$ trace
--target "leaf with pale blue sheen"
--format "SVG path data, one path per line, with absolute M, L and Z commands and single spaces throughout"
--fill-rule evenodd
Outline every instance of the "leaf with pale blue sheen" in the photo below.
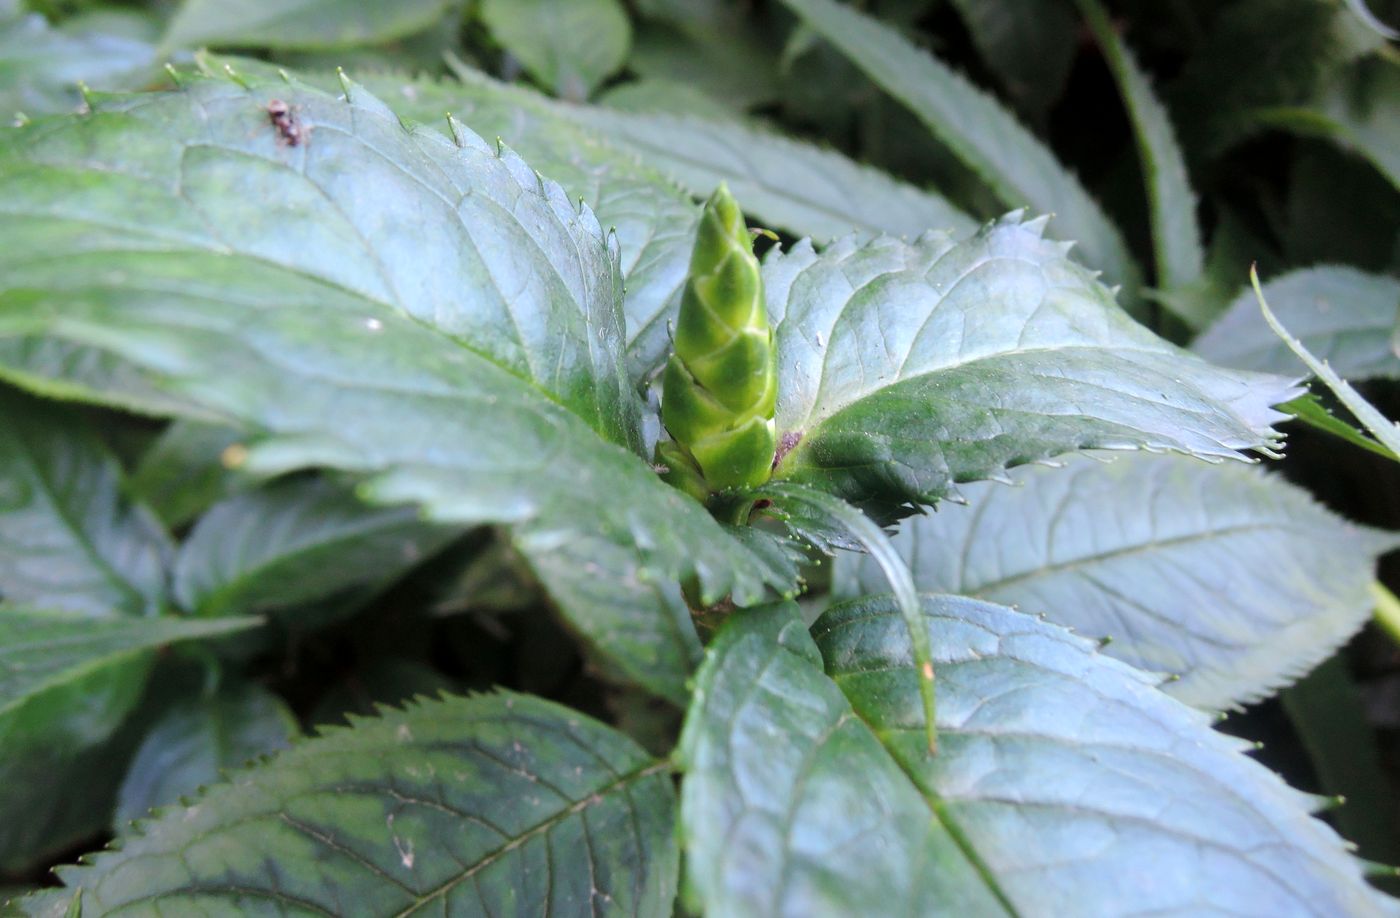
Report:
M 681 792 L 681 829 L 686 851 L 685 894 L 694 911 L 730 917 L 864 914 L 877 902 L 882 914 L 995 914 L 1000 909 L 995 895 L 976 879 L 976 868 L 932 816 L 916 788 L 835 685 L 821 671 L 821 659 L 792 603 L 736 611 L 713 641 L 699 675 L 677 755 L 685 774 Z
M 1264 295 L 1281 322 L 1311 351 L 1347 379 L 1400 378 L 1400 360 L 1394 337 L 1400 325 L 1400 279 L 1345 266 L 1331 265 L 1298 269 L 1276 277 L 1263 286 Z M 1305 371 L 1305 366 L 1266 324 L 1253 291 L 1246 288 L 1232 301 L 1220 318 L 1196 339 L 1191 348 L 1213 362 L 1244 369 L 1293 374 Z
M 153 808 L 180 803 L 180 799 L 220 780 L 223 772 L 244 765 L 254 759 L 286 748 L 301 732 L 295 716 L 277 696 L 253 684 L 234 684 L 214 692 L 179 701 L 160 717 L 143 739 L 127 769 L 118 797 L 114 826 L 118 833 L 132 820 L 146 816 Z
M 159 906 L 171 912 L 358 914 L 564 914 L 610 912 L 648 916 L 669 915 L 675 893 L 678 853 L 674 830 L 674 792 L 668 768 L 618 732 L 571 710 L 531 697 L 504 693 L 417 703 L 328 731 L 206 790 L 189 808 L 168 810 L 121 837 L 120 848 L 94 855 L 84 864 L 59 869 L 70 899 L 79 888 L 85 915 Z
M 866 243 L 850 237 L 819 253 L 805 243 L 765 261 L 764 278 L 777 349 L 780 380 L 776 419 L 780 436 L 796 444 L 776 465 L 774 476 L 813 484 L 888 517 L 907 514 L 911 504 L 928 504 L 955 493 L 959 482 L 1002 477 L 1006 468 L 1077 450 L 1097 448 L 1170 450 L 1207 458 L 1239 458 L 1239 450 L 1276 445 L 1271 425 L 1285 416 L 1270 407 L 1297 393 L 1288 379 L 1217 368 L 1149 333 L 1116 307 L 1112 292 L 1066 255 L 1065 245 L 1042 238 L 1043 223 L 1010 215 L 963 241 L 935 232 L 910 243 L 886 237 Z
M 574 629 L 614 668 L 659 694 L 680 698 L 695 646 L 693 628 L 655 600 L 655 591 L 694 573 L 706 603 L 730 594 L 745 604 L 793 585 L 718 527 L 700 506 L 664 485 L 641 457 L 640 404 L 623 371 L 618 252 L 593 219 L 513 154 L 500 155 L 459 124 L 454 141 L 431 129 L 407 130 L 379 100 L 351 84 L 347 98 L 249 75 L 237 80 L 188 76 L 182 90 L 100 102 L 93 115 L 41 124 L 6 135 L 0 155 L 0 185 L 9 215 L 0 258 L 0 373 L 31 388 L 156 414 L 219 420 L 248 431 L 246 468 L 262 475 L 322 465 L 363 476 L 358 495 L 374 504 L 418 503 L 433 521 L 452 524 L 506 523 Z M 559 551 L 590 559 L 589 582 L 544 570 Z M 272 98 L 285 102 L 305 132 L 293 146 L 266 111 Z
M 527 88 L 503 83 L 468 70 L 461 82 L 417 80 L 395 75 L 367 75 L 364 85 L 384 99 L 400 116 L 447 128 L 441 114 L 446 110 L 483 137 L 498 137 L 551 180 L 559 182 L 571 198 L 587 201 L 601 223 L 617 233 L 625 291 L 626 356 L 629 378 L 638 385 L 664 362 L 670 351 L 669 323 L 675 321 L 700 211 L 687 192 L 659 172 L 607 138 L 574 122 L 562 106 Z
M 751 220 L 825 239 L 855 230 L 915 235 L 934 225 L 969 233 L 976 224 L 946 201 L 829 151 L 736 122 L 649 112 L 625 112 L 562 104 L 523 87 L 504 84 L 468 67 L 456 67 L 460 82 L 411 80 L 398 75 L 366 76 L 365 84 L 404 117 L 439 125 L 446 110 L 483 136 L 500 138 L 575 198 L 587 200 L 602 224 L 617 230 L 624 278 L 628 374 L 639 383 L 662 364 L 671 350 L 668 324 L 675 321 L 699 213 L 691 196 L 706 197 L 726 180 Z
M 1030 615 L 964 597 L 925 595 L 924 609 L 939 679 L 939 754 L 927 753 L 907 631 L 890 598 L 874 597 L 830 609 L 811 628 L 827 673 L 849 701 L 856 721 L 876 736 L 926 802 L 928 821 L 950 836 L 979 869 L 941 878 L 948 897 L 970 883 L 1022 915 L 1161 913 L 1393 915 L 1397 903 L 1368 885 L 1362 865 L 1329 826 L 1308 815 L 1316 800 L 1287 787 L 1278 777 L 1245 755 L 1246 742 L 1210 730 L 1211 718 L 1164 695 L 1150 677 L 1102 654 L 1097 644 Z M 762 723 L 752 713 L 735 724 Z M 885 899 L 890 912 L 899 913 L 901 904 Z M 766 774 L 762 761 L 747 763 Z
M 412 507 L 366 508 L 347 487 L 318 479 L 290 479 L 273 483 L 217 504 L 199 519 L 184 542 L 172 570 L 173 589 L 181 605 L 194 614 L 207 617 L 287 610 L 353 589 L 384 587 L 461 535 L 460 528 L 426 523 Z
M 125 480 L 117 460 L 71 408 L 0 388 L 0 597 L 8 601 L 70 611 L 93 617 L 153 613 L 166 602 L 165 565 L 173 548 L 151 511 L 127 498 Z
M 1081 459 L 1064 468 L 1026 468 L 1012 474 L 1015 487 L 983 482 L 963 489 L 971 507 L 945 506 L 936 513 L 904 520 L 892 541 L 909 566 L 919 590 L 969 595 L 1041 614 L 1088 637 L 1109 637 L 1105 653 L 1143 669 L 1178 676 L 1162 688 L 1186 703 L 1217 710 L 1266 697 L 1325 659 L 1370 617 L 1377 555 L 1400 544 L 1400 537 L 1348 523 L 1281 478 L 1240 464 L 1213 465 L 1173 456 L 1123 456 L 1110 463 Z M 881 569 L 863 556 L 844 554 L 837 558 L 839 589 L 848 595 L 885 591 Z
M 804 24 L 841 51 L 872 80 L 915 114 L 931 133 L 985 182 L 1006 207 L 1025 207 L 1054 216 L 1053 236 L 1077 242 L 1079 255 L 1088 265 L 1103 271 L 1110 282 L 1123 285 L 1132 298 L 1141 280 L 1139 271 L 1118 229 L 1070 171 L 1059 162 L 1053 152 L 987 93 L 874 18 L 836 0 L 782 0 Z

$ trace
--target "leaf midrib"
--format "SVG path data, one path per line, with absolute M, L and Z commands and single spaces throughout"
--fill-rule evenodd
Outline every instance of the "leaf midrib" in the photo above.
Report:
M 413 903 L 395 914 L 392 918 L 406 918 L 428 903 L 447 894 L 460 883 L 468 879 L 509 853 L 519 848 L 535 837 L 546 833 L 555 826 L 600 802 L 607 796 L 632 783 L 638 782 L 653 775 L 670 770 L 672 764 L 663 760 L 652 762 L 619 776 L 603 787 L 595 790 L 557 813 L 537 823 L 486 854 L 461 873 L 449 879 L 430 892 L 416 897 Z

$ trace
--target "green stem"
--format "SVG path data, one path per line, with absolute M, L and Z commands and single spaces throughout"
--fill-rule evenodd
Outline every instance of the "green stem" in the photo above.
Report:
M 1400 597 L 1398 597 L 1379 581 L 1374 581 L 1371 585 L 1372 596 L 1375 602 L 1374 617 L 1376 621 L 1381 627 L 1396 643 L 1400 645 Z

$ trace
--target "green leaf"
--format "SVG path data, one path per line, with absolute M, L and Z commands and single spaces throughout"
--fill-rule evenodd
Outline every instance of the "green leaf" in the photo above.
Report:
M 922 591 L 964 594 L 1045 615 L 1087 637 L 1109 637 L 1105 652 L 1136 667 L 1181 677 L 1163 688 L 1187 704 L 1217 710 L 1266 697 L 1327 657 L 1371 616 L 1370 588 L 1379 554 L 1400 545 L 1400 537 L 1359 527 L 1337 517 L 1285 480 L 1238 464 L 1215 466 L 1179 457 L 1130 456 L 1108 464 L 1080 459 L 1064 469 L 1028 468 L 1012 475 L 1016 488 L 987 482 L 965 488 L 971 507 L 952 507 L 905 521 L 893 540 Z M 870 560 L 848 555 L 837 558 L 839 576 L 854 578 L 846 591 L 883 592 L 882 574 Z
M 1253 116 L 1261 109 L 1302 104 L 1314 96 L 1318 85 L 1354 52 L 1353 38 L 1346 34 L 1353 16 L 1337 3 L 1321 0 L 1240 0 L 1210 8 L 1201 39 L 1173 83 L 1170 100 L 1184 147 L 1195 157 L 1214 158 L 1235 144 L 1259 131 L 1263 121 Z
M 207 617 L 256 613 L 295 607 L 359 588 L 387 585 L 460 535 L 460 528 L 426 524 L 412 507 L 368 509 L 347 489 L 320 479 L 282 480 L 218 504 L 198 521 L 180 551 L 173 570 L 174 593 L 182 606 L 196 615 Z
M 1062 0 L 954 0 L 953 4 L 968 30 L 971 41 L 1020 110 L 1036 118 L 1042 118 L 1063 92 L 1075 57 L 1077 22 L 1070 7 Z
M 1262 124 L 1287 130 L 1303 135 L 1323 137 L 1365 158 L 1400 191 L 1400 63 L 1383 57 L 1359 64 L 1352 72 L 1343 74 L 1323 89 L 1312 103 L 1300 106 L 1265 107 L 1252 114 L 1253 118 Z
M 565 5 L 546 0 L 484 0 L 478 13 L 497 41 L 522 62 L 533 77 L 557 95 L 576 101 L 585 99 L 626 61 L 631 39 L 631 28 L 626 12 L 616 0 L 573 0 Z
M 686 773 L 682 784 L 681 825 L 686 854 L 686 894 L 694 911 L 735 918 L 778 915 L 861 915 L 878 902 L 880 914 L 996 914 L 1002 910 L 996 896 L 979 882 L 956 841 L 931 815 L 916 789 L 870 729 L 855 714 L 839 689 L 821 673 L 821 660 L 792 603 L 736 611 L 712 643 L 699 676 L 677 755 Z
M 1377 440 L 1396 457 L 1400 457 L 1400 424 L 1387 419 L 1346 381 L 1333 370 L 1325 359 L 1320 359 L 1311 354 L 1301 342 L 1291 335 L 1269 308 L 1256 271 L 1250 270 L 1253 290 L 1267 324 L 1321 382 L 1327 386 Z
M 1394 863 L 1400 859 L 1400 841 L 1395 835 L 1392 816 L 1399 802 L 1382 763 L 1377 732 L 1368 720 L 1361 693 L 1349 674 L 1346 658 L 1338 654 L 1281 695 L 1282 704 L 1317 773 L 1323 789 L 1345 800 L 1331 815 L 1347 838 L 1360 846 L 1359 855 L 1376 863 Z
M 406 130 L 379 101 L 350 83 L 347 98 L 244 75 L 243 81 L 189 76 L 182 91 L 114 100 L 91 115 L 11 132 L 0 155 L 0 193 L 10 215 L 0 232 L 0 368 L 24 385 L 156 414 L 220 420 L 249 432 L 246 468 L 261 475 L 323 465 L 364 476 L 359 496 L 377 505 L 420 504 L 432 521 L 452 524 L 513 523 L 518 546 L 533 565 L 565 551 L 594 565 L 586 574 L 611 592 L 601 603 L 596 585 L 542 576 L 565 617 L 610 664 L 659 694 L 682 698 L 695 635 L 677 636 L 674 610 L 656 606 L 655 587 L 698 574 L 701 600 L 748 603 L 793 586 L 725 532 L 697 504 L 661 483 L 641 456 L 640 406 L 623 372 L 618 254 L 586 209 L 580 212 L 513 153 L 499 155 L 458 124 L 455 142 L 432 130 Z M 266 111 L 276 97 L 307 131 L 291 145 Z
M 172 549 L 158 522 L 145 507 L 127 501 L 121 470 L 116 460 L 74 411 L 0 388 L 0 593 L 7 601 L 73 611 L 94 617 L 155 612 L 165 601 L 165 562 Z
M 1377 377 L 1400 378 L 1400 360 L 1391 341 L 1400 317 L 1400 280 L 1339 265 L 1299 269 L 1282 274 L 1264 286 L 1264 293 L 1281 322 L 1310 350 L 1329 362 L 1340 374 L 1356 380 Z M 1235 298 L 1223 315 L 1193 343 L 1192 349 L 1208 360 L 1233 367 L 1286 374 L 1297 374 L 1304 368 L 1283 341 L 1272 332 L 1262 317 L 1253 290 L 1245 289 Z
M 1209 730 L 1210 718 L 1158 692 L 1151 678 L 1099 653 L 1096 645 L 1026 614 L 964 597 L 924 596 L 924 611 L 939 673 L 940 752 L 931 757 L 923 743 L 918 697 L 907 632 L 890 598 L 878 597 L 842 605 L 825 613 L 811 629 L 828 672 L 855 710 L 848 718 L 880 739 L 925 799 L 928 820 L 953 839 L 977 869 L 936 874 L 944 896 L 967 889 L 994 893 L 1017 914 L 1235 913 L 1393 915 L 1396 904 L 1366 884 L 1361 867 L 1330 828 L 1307 815 L 1312 801 L 1242 754 L 1242 741 Z M 747 787 L 763 787 L 773 776 L 772 756 L 752 756 Z M 860 794 L 860 772 L 848 768 L 826 793 Z M 881 904 L 890 913 L 917 913 L 891 887 Z M 764 725 L 760 712 L 744 712 L 736 724 Z
M 735 113 L 777 101 L 782 93 L 775 43 L 742 19 L 742 10 L 732 9 L 740 15 L 728 22 L 678 24 L 672 25 L 642 20 L 637 23 L 627 68 L 647 79 L 659 79 L 686 84 L 725 104 Z
M 888 586 L 908 627 L 916 665 L 923 676 L 920 686 L 929 750 L 936 749 L 936 704 L 932 652 L 922 623 L 916 584 L 907 563 L 882 529 L 857 509 L 823 492 L 786 482 L 774 482 L 756 492 L 758 496 L 771 499 L 778 514 L 790 528 L 830 554 L 839 545 L 848 545 L 869 554 L 865 555 L 884 580 L 877 590 Z
M 1372 437 L 1337 417 L 1324 405 L 1318 395 L 1312 392 L 1280 405 L 1279 409 L 1293 415 L 1294 419 L 1375 454 L 1394 461 L 1400 461 L 1400 457 L 1383 446 Z
M 229 461 L 238 459 L 243 433 L 231 427 L 178 419 L 169 425 L 142 456 L 129 478 L 129 491 L 144 502 L 168 526 L 173 528 L 185 525 L 219 501 L 256 485 L 256 478 L 229 466 Z
M 323 914 L 492 913 L 589 913 L 600 909 L 638 915 L 668 915 L 675 890 L 678 854 L 673 832 L 674 793 L 666 764 L 655 762 L 626 737 L 576 712 L 527 696 L 499 694 L 418 703 L 299 744 L 270 761 L 209 789 L 188 809 L 167 810 L 121 840 L 121 847 L 59 871 L 69 889 L 81 888 L 84 913 L 98 914 L 153 905 L 172 912 L 288 910 Z
M 1065 245 L 1042 239 L 1043 220 L 1024 223 L 1012 214 L 963 243 L 932 233 L 911 244 L 888 238 L 864 244 L 844 239 L 819 255 L 805 243 L 765 263 L 765 284 L 776 331 L 780 377 L 777 426 L 792 447 L 777 465 L 775 476 L 809 483 L 875 511 L 880 518 L 908 514 L 907 503 L 928 504 L 954 492 L 955 483 L 1001 476 L 1004 468 L 1083 448 L 1166 449 L 1208 458 L 1233 457 L 1245 447 L 1266 450 L 1276 441 L 1269 425 L 1284 416 L 1268 408 L 1295 393 L 1287 380 L 1216 368 L 1150 334 L 1115 306 L 1111 292 L 1065 255 Z
M 162 693 L 148 689 L 147 696 L 125 719 L 110 737 L 95 745 L 77 749 L 52 744 L 8 746 L 0 757 L 0 870 L 9 875 L 38 875 L 35 871 L 46 871 L 60 858 L 70 855 L 75 846 L 90 844 L 109 830 L 123 771 L 155 715 L 153 695 L 162 694 L 169 687 L 149 679 Z
M 875 19 L 830 0 L 782 0 L 807 25 L 838 48 L 877 84 L 911 110 L 940 141 L 986 182 L 1004 204 L 1054 215 L 1054 236 L 1076 241 L 1084 262 L 1103 271 L 1112 283 L 1122 284 L 1131 298 L 1139 284 L 1138 271 L 1120 234 L 1074 176 L 1061 165 L 1050 150 L 1025 129 L 988 94 Z M 941 228 L 934 223 L 923 228 Z
M 976 227 L 972 219 L 937 194 L 916 188 L 837 153 L 739 122 L 621 111 L 595 106 L 569 106 L 549 102 L 548 112 L 582 126 L 673 178 L 697 197 L 707 197 L 724 181 L 748 213 L 779 228 L 825 240 L 857 231 L 915 235 L 933 227 L 964 231 Z M 452 67 L 468 90 L 479 92 L 489 79 L 458 63 Z
M 1190 286 L 1201 279 L 1204 268 L 1203 246 L 1196 218 L 1196 200 L 1173 125 L 1144 72 L 1109 20 L 1108 14 L 1098 0 L 1076 0 L 1094 34 L 1131 117 L 1147 193 L 1152 234 L 1156 286 L 1167 291 Z
M 32 116 L 76 109 L 82 101 L 77 84 L 84 82 L 104 88 L 113 88 L 145 73 L 155 61 L 154 46 L 143 37 L 76 27 L 52 28 L 43 16 L 35 14 L 7 17 L 0 9 L 0 117 L 6 125 L 17 112 Z
M 118 799 L 114 826 L 119 833 L 130 821 L 145 816 L 152 808 L 173 804 L 220 779 L 222 772 L 244 765 L 255 758 L 287 748 L 300 731 L 295 716 L 278 697 L 255 685 L 236 685 L 211 695 L 179 701 L 147 733 L 127 770 Z
M 440 20 L 452 4 L 452 0 L 398 0 L 392 3 L 363 3 L 356 0 L 186 0 L 171 21 L 163 41 L 165 49 L 190 48 L 205 45 L 234 48 L 267 48 L 300 49 L 341 48 L 361 44 L 375 44 L 405 37 Z
M 105 740 L 138 699 L 157 649 L 174 643 L 222 636 L 258 626 L 258 619 L 230 619 L 203 621 L 165 617 L 95 619 L 66 612 L 0 606 L 0 734 L 6 749 L 17 753 L 24 745 L 75 748 Z

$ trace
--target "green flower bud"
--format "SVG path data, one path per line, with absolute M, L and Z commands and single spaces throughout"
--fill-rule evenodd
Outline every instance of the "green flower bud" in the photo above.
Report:
M 769 479 L 776 446 L 774 418 L 777 390 L 777 375 L 771 328 L 768 323 L 760 270 L 743 216 L 726 186 L 721 185 L 704 206 L 675 331 L 674 350 L 663 376 L 662 420 L 677 445 L 691 458 L 713 490 L 758 486 Z

